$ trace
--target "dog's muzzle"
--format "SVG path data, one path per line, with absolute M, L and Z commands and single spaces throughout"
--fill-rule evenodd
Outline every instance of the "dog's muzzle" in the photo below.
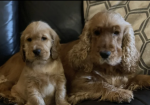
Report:
M 37 49 L 33 50 L 33 53 L 37 56 L 39 56 L 41 52 L 41 50 L 40 49 Z
M 111 52 L 109 51 L 102 51 L 101 50 L 100 55 L 103 59 L 106 59 L 110 56 Z

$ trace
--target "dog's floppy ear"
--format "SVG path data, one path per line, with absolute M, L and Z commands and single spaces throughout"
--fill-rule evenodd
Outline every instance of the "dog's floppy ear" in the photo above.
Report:
M 20 40 L 20 52 L 23 60 L 25 63 L 26 58 L 25 57 L 24 44 L 24 35 L 22 33 Z
M 52 42 L 51 55 L 52 59 L 55 59 L 53 60 L 57 59 L 59 54 L 58 55 L 58 51 L 60 47 L 60 42 L 58 41 L 60 41 L 59 37 L 56 32 L 52 29 L 50 30 L 50 34 L 51 36 L 53 41 Z
M 91 39 L 90 30 L 90 25 L 91 21 L 89 20 L 90 21 L 86 22 L 83 30 L 81 35 L 78 37 L 80 38 L 78 43 L 75 45 L 74 46 L 72 49 L 71 51 L 70 49 L 69 55 L 70 61 L 72 66 L 77 69 L 81 69 L 87 72 L 90 72 L 92 70 L 93 66 L 91 62 L 88 61 L 91 61 L 87 59 L 89 59 L 88 54 L 90 50 L 90 43 Z
M 123 54 L 122 57 L 122 65 L 124 70 L 128 72 L 135 72 L 137 69 L 137 64 L 139 60 L 139 53 L 137 49 L 136 48 L 135 43 L 135 39 L 134 32 L 131 25 L 127 22 L 125 23 L 127 23 L 124 33 L 122 47 Z

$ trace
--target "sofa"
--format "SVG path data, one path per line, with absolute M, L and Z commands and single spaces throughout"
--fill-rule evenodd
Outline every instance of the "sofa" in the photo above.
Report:
M 83 5 L 83 1 L 0 1 L 0 15 L 1 13 L 0 20 L 0 66 L 4 64 L 12 55 L 19 51 L 20 39 L 21 33 L 29 23 L 33 21 L 40 20 L 47 22 L 57 33 L 61 39 L 60 43 L 66 43 L 75 40 L 77 40 L 79 35 L 80 35 L 84 26 L 84 20 Z M 144 89 L 142 90 L 138 90 L 134 92 L 134 100 L 131 101 L 131 103 L 119 103 L 121 104 L 111 102 L 103 101 L 98 102 L 97 100 L 86 100 L 78 104 L 79 105 L 150 105 L 150 90 L 148 89 Z M 6 105 L 3 99 L 0 100 L 0 105 Z

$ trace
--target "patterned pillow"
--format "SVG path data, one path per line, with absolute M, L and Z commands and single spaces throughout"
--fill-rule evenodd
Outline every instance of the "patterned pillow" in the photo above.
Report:
M 141 54 L 140 59 L 139 68 L 141 72 L 142 73 L 146 74 L 150 74 L 150 1 L 94 1 L 91 0 L 87 1 L 83 1 L 84 7 L 84 16 L 85 22 L 91 18 L 94 15 L 98 12 L 106 10 L 112 10 L 117 12 L 121 14 L 124 18 L 127 21 L 131 24 L 134 30 L 135 34 L 136 48 L 137 46 L 138 52 L 139 50 Z

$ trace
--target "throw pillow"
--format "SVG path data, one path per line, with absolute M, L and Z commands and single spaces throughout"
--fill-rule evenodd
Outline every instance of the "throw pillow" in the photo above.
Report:
M 85 22 L 89 20 L 93 16 L 97 13 L 101 11 L 108 10 L 112 10 L 117 12 L 121 14 L 124 19 L 131 24 L 134 30 L 135 36 L 136 47 L 141 54 L 140 57 L 139 70 L 140 68 L 141 73 L 148 74 L 150 74 L 150 1 L 96 1 L 90 0 L 88 1 L 83 1 L 84 9 L 84 16 Z

